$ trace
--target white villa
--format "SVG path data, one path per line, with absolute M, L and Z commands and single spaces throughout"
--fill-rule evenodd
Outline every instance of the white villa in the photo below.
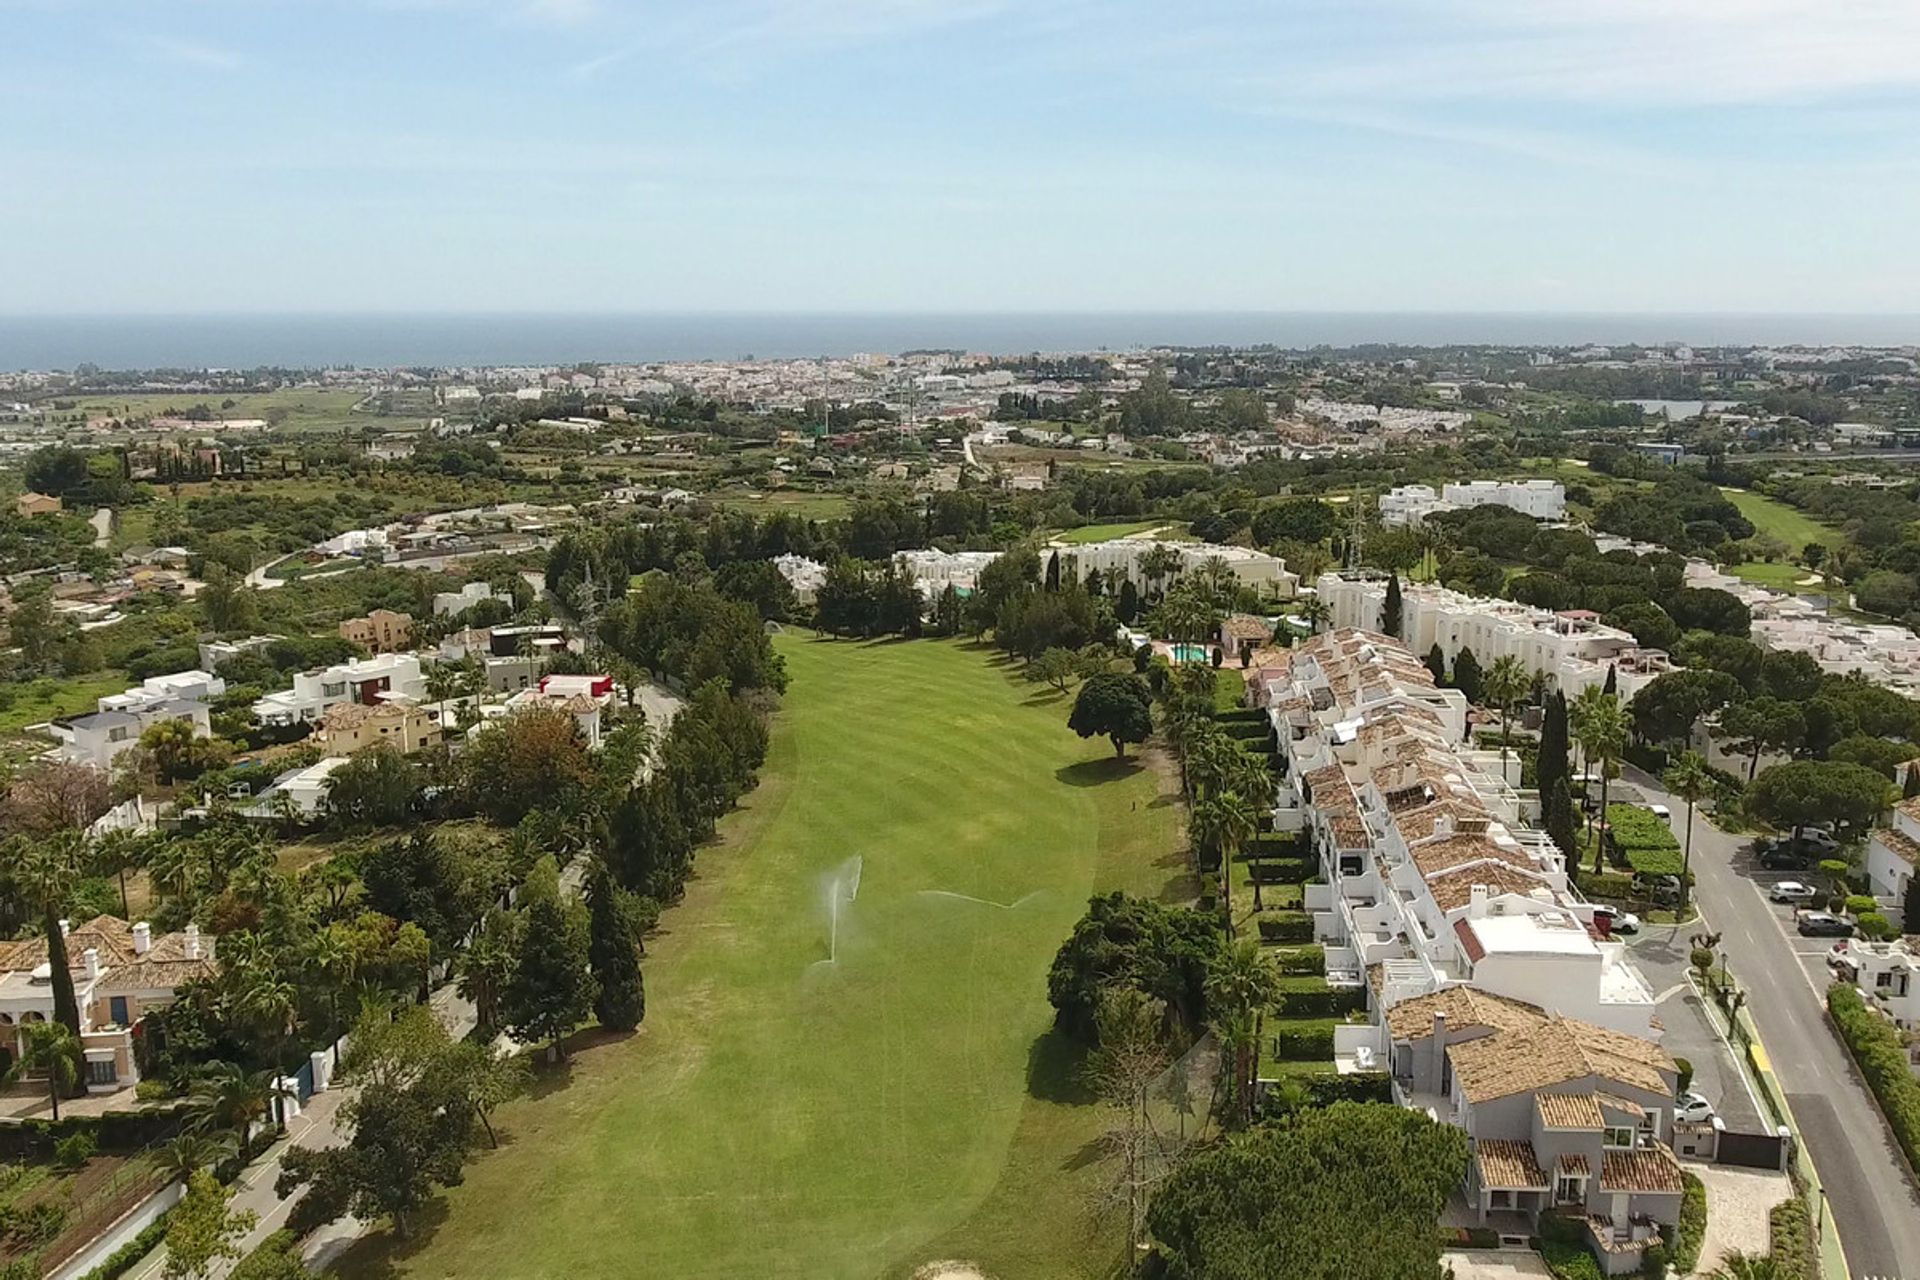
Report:
M 139 1073 L 134 1051 L 134 1029 L 148 1011 L 171 1004 L 180 983 L 216 972 L 215 942 L 190 924 L 183 932 L 154 936 L 150 925 L 103 915 L 76 927 L 60 920 L 80 1015 L 85 1085 L 90 1093 L 111 1093 L 138 1083 Z M 0 1056 L 9 1066 L 19 1053 L 20 1025 L 51 1020 L 54 1015 L 54 995 L 45 936 L 38 935 L 0 944 Z
M 1149 538 L 1121 538 L 1101 542 L 1059 546 L 1063 576 L 1070 570 L 1079 581 L 1096 572 L 1116 572 L 1139 587 L 1149 585 L 1139 566 L 1142 559 L 1152 547 L 1170 547 L 1179 557 L 1178 573 L 1194 572 L 1213 559 L 1220 559 L 1239 582 L 1276 598 L 1291 598 L 1299 588 L 1299 575 L 1288 572 L 1282 558 L 1244 547 L 1196 542 L 1165 541 Z
M 190 721 L 196 738 L 211 735 L 209 700 L 226 692 L 225 680 L 201 670 L 151 677 L 122 693 L 99 697 L 96 712 L 53 723 L 50 727 L 60 743 L 54 754 L 60 759 L 108 770 L 119 756 L 136 745 L 142 733 L 153 724 L 174 720 Z
M 415 655 L 390 653 L 296 674 L 291 689 L 267 694 L 253 705 L 253 716 L 264 724 L 287 724 L 319 720 L 330 707 L 350 702 L 371 706 L 386 701 L 425 699 L 426 687 L 419 660 Z
M 1379 497 L 1380 522 L 1388 526 L 1420 526 L 1432 514 L 1489 505 L 1504 506 L 1542 521 L 1556 521 L 1565 518 L 1565 490 L 1559 482 L 1543 479 L 1513 481 L 1478 480 L 1446 483 L 1438 494 L 1431 486 L 1414 484 L 1396 487 Z
M 1872 892 L 1878 898 L 1899 906 L 1920 863 L 1920 797 L 1903 801 L 1895 807 L 1891 826 L 1873 828 L 1867 843 L 1867 871 Z M 1920 932 L 1920 921 L 1905 921 L 1909 933 Z

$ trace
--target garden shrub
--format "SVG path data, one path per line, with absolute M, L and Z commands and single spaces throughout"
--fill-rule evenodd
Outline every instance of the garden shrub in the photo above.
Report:
M 1441 1247 L 1446 1250 L 1469 1249 L 1495 1249 L 1499 1247 L 1499 1233 L 1491 1228 L 1481 1227 L 1442 1227 L 1441 1232 Z
M 78 1131 L 54 1142 L 54 1161 L 64 1169 L 76 1169 L 83 1165 L 96 1154 L 98 1147 L 97 1139 L 91 1132 Z
M 1912 1076 L 1900 1033 L 1890 1022 L 1868 1007 L 1856 987 L 1836 982 L 1829 990 L 1827 1000 L 1829 1015 L 1884 1114 L 1911 1168 L 1920 1166 L 1920 1080 Z
M 1850 895 L 1845 898 L 1843 906 L 1847 914 L 1857 917 L 1878 911 L 1878 903 L 1873 897 L 1866 895 Z
M 1319 976 L 1325 974 L 1325 948 L 1318 944 L 1310 944 L 1276 951 L 1275 958 L 1281 974 L 1293 976 Z
M 1625 804 L 1610 804 L 1606 812 L 1611 840 L 1615 852 L 1640 875 L 1681 874 L 1683 863 L 1682 851 L 1667 822 L 1645 809 Z
M 1605 1280 L 1594 1255 L 1581 1244 L 1543 1239 L 1540 1251 L 1549 1270 L 1556 1280 Z
M 1315 864 L 1303 859 L 1280 860 L 1254 862 L 1249 865 L 1250 879 L 1264 885 L 1287 884 L 1303 884 L 1317 868 Z
M 1280 991 L 1275 1000 L 1275 1009 L 1282 1017 L 1332 1017 L 1365 1010 L 1366 1005 L 1366 992 L 1364 987 L 1331 987 L 1322 980 L 1316 980 L 1316 986 Z
M 1577 879 L 1578 886 L 1586 896 L 1592 898 L 1625 900 L 1636 896 L 1632 876 L 1625 873 L 1612 872 L 1594 873 L 1589 870 L 1578 874 Z
M 1683 1174 L 1684 1188 L 1678 1223 L 1672 1235 L 1671 1249 L 1667 1251 L 1672 1265 L 1682 1275 L 1690 1274 L 1694 1269 L 1703 1243 L 1707 1220 L 1707 1199 L 1704 1183 L 1689 1171 Z M 1664 1276 L 1664 1271 L 1648 1273 Z
M 1819 1280 L 1819 1252 L 1814 1241 L 1811 1215 L 1805 1197 L 1797 1195 L 1773 1208 L 1769 1216 L 1769 1253 L 1780 1273 L 1780 1280 Z
M 1643 1250 L 1640 1274 L 1646 1280 L 1666 1280 L 1669 1263 L 1669 1253 L 1663 1242 L 1655 1241 L 1648 1244 Z
M 1305 1079 L 1312 1106 L 1326 1106 L 1342 1101 L 1365 1103 L 1390 1103 L 1392 1099 L 1390 1077 L 1383 1071 L 1342 1074 L 1331 1073 Z
M 1855 922 L 1857 927 L 1863 936 L 1870 940 L 1878 941 L 1889 940 L 1900 935 L 1900 928 L 1893 925 L 1887 916 L 1877 911 L 1871 911 L 1860 915 Z
M 1259 920 L 1259 931 L 1263 942 L 1287 944 L 1309 943 L 1314 939 L 1313 917 L 1304 911 L 1280 911 L 1263 914 Z

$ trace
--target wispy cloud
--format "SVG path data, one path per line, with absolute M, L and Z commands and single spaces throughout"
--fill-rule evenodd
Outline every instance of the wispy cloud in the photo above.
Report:
M 243 66 L 244 60 L 239 54 L 216 46 L 171 36 L 151 34 L 143 38 L 152 51 L 170 60 L 209 70 L 233 70 Z

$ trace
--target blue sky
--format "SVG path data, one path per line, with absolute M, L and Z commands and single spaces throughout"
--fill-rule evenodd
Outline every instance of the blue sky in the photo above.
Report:
M 1102 309 L 1768 311 L 1920 311 L 1920 4 L 1912 0 L 1155 0 L 708 0 L 676 4 L 611 0 L 0 0 L 0 312 L 655 310 L 1098 310 Z

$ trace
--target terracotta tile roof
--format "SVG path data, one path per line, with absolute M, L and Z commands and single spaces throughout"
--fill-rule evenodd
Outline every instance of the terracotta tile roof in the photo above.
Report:
M 1645 1116 L 1646 1110 L 1641 1104 L 1615 1094 L 1601 1092 L 1595 1096 L 1604 1109 L 1618 1111 L 1637 1120 Z
M 1535 1095 L 1535 1107 L 1543 1127 L 1561 1129 L 1598 1130 L 1606 1127 L 1598 1101 L 1593 1094 L 1570 1094 L 1542 1092 Z
M 1920 796 L 1905 799 L 1895 806 L 1897 812 L 1920 820 Z
M 1394 822 L 1409 845 L 1432 837 L 1440 816 L 1453 818 L 1457 834 L 1464 822 L 1488 820 L 1491 816 L 1485 807 L 1476 802 L 1450 797 L 1430 800 L 1418 808 L 1404 810 L 1395 814 Z
M 1880 844 L 1893 854 L 1911 865 L 1920 866 L 1920 843 L 1895 828 L 1875 829 L 1871 840 Z M 1902 808 L 1920 801 L 1920 796 L 1903 803 Z
M 1235 614 L 1228 617 L 1223 624 L 1223 632 L 1228 638 L 1236 640 L 1265 640 L 1273 636 L 1273 628 L 1261 618 L 1246 614 Z
M 1464 952 L 1471 963 L 1478 963 L 1486 954 L 1485 948 L 1473 930 L 1469 920 L 1464 918 L 1454 922 L 1453 930 Z
M 1663 1144 L 1656 1143 L 1649 1146 L 1628 1151 L 1608 1151 L 1604 1153 L 1599 1185 L 1602 1192 L 1681 1193 L 1684 1185 L 1681 1168 L 1672 1152 Z
M 1562 1153 L 1558 1160 L 1558 1168 L 1562 1174 L 1590 1176 L 1590 1168 L 1585 1155 L 1578 1153 Z
M 1425 882 L 1441 912 L 1449 912 L 1466 906 L 1472 901 L 1472 890 L 1475 885 L 1485 885 L 1493 897 L 1502 894 L 1528 894 L 1538 888 L 1547 887 L 1545 881 L 1505 865 L 1482 863 L 1467 866 L 1431 877 Z
M 1478 1167 L 1480 1185 L 1486 1189 L 1543 1190 L 1549 1186 L 1548 1178 L 1541 1168 L 1531 1142 L 1512 1140 L 1485 1139 L 1475 1143 L 1475 1156 Z
M 1385 1020 L 1392 1037 L 1397 1040 L 1417 1040 L 1431 1035 L 1433 1018 L 1436 1013 L 1446 1016 L 1449 1031 L 1478 1028 L 1500 1031 L 1523 1030 L 1537 1026 L 1546 1020 L 1544 1012 L 1537 1006 L 1463 985 L 1457 985 L 1401 1001 L 1388 1010 Z
M 132 925 L 116 917 L 105 915 L 69 928 L 66 941 L 70 970 L 84 972 L 84 952 L 90 948 L 97 951 L 102 965 L 108 971 L 103 990 L 139 990 L 169 988 L 196 976 L 209 976 L 218 970 L 215 960 L 216 939 L 211 935 L 201 934 L 201 957 L 194 959 L 187 958 L 185 933 L 155 934 L 145 955 L 134 952 Z M 37 936 L 0 944 L 0 971 L 29 971 L 49 960 L 44 935 Z
M 1471 863 L 1484 861 L 1497 862 L 1527 870 L 1533 869 L 1533 861 L 1520 849 L 1502 846 L 1482 833 L 1457 833 L 1451 836 L 1416 843 L 1412 848 L 1413 860 L 1422 877 L 1430 877 Z
M 1456 1044 L 1447 1050 L 1456 1081 L 1468 1100 L 1475 1102 L 1543 1089 L 1592 1078 L 1609 1081 L 1658 1096 L 1672 1095 L 1677 1068 L 1672 1057 L 1657 1043 L 1574 1019 L 1555 1016 L 1531 1027 Z

